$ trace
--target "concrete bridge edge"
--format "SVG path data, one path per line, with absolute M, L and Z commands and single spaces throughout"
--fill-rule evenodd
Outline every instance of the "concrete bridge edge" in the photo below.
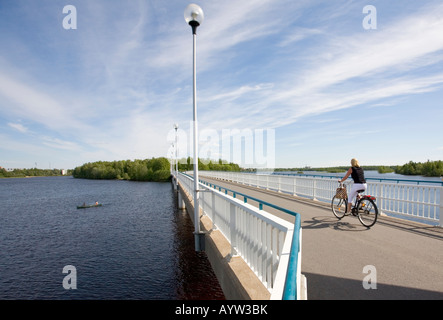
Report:
M 212 229 L 212 222 L 207 216 L 201 215 L 201 229 L 205 234 L 205 252 L 227 300 L 270 300 L 270 293 L 246 263 L 240 256 L 231 256 L 231 248 L 230 244 L 220 231 Z M 179 196 L 179 210 L 182 208 L 181 201 L 185 203 L 185 208 L 192 221 L 194 209 L 192 197 L 186 193 L 180 186 L 177 191 Z

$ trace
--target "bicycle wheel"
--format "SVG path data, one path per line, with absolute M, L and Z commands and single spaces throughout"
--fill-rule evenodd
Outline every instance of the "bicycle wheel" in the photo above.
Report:
M 332 199 L 331 206 L 333 214 L 339 219 L 343 218 L 346 212 L 347 205 L 347 201 L 346 199 L 336 198 L 335 195 Z
M 374 201 L 368 198 L 363 198 L 361 199 L 360 199 L 357 205 L 358 211 L 358 217 L 361 223 L 368 228 L 374 225 L 376 222 L 378 214 L 378 209 Z

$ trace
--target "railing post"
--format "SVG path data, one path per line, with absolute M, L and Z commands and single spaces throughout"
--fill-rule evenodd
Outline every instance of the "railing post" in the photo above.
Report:
M 316 200 L 316 183 L 317 181 L 314 177 L 313 182 L 313 200 Z
M 439 208 L 439 223 L 440 227 L 443 227 L 443 187 L 440 187 L 440 191 Z
M 377 189 L 376 199 L 378 202 L 378 206 L 377 204 L 379 211 L 379 215 L 381 215 L 383 207 L 382 190 L 382 186 L 381 181 L 379 184 L 378 182 Z
M 234 204 L 230 202 L 230 222 L 229 220 L 230 228 L 230 235 L 231 251 L 230 256 L 232 257 L 237 255 L 237 239 L 236 220 L 236 213 L 235 215 L 236 208 Z
M 215 206 L 215 202 L 216 198 L 215 193 L 211 192 L 211 214 L 212 226 L 212 230 L 217 230 L 216 219 L 217 213 L 216 215 Z

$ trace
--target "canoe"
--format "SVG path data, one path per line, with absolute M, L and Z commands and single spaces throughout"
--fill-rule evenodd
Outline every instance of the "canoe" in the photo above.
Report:
M 77 206 L 77 209 L 82 209 L 96 207 L 100 207 L 103 205 L 99 203 L 100 204 L 87 205 Z

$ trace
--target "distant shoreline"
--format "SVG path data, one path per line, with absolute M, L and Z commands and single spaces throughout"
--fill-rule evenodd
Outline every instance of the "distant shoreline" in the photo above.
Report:
M 27 176 L 0 176 L 0 179 L 19 179 L 30 178 L 47 177 L 60 177 L 67 176 L 65 177 L 73 176 L 70 174 L 68 175 L 45 175 Z
M 19 169 L 7 170 L 4 168 L 0 167 L 0 178 L 23 178 L 36 177 L 59 176 L 66 176 L 72 175 L 72 170 L 58 169 L 39 169 L 35 168 L 25 169 Z
M 381 174 L 388 173 L 395 173 L 408 176 L 438 177 L 443 177 L 443 161 L 431 161 L 427 160 L 429 161 L 423 163 L 419 162 L 410 162 L 403 165 L 392 166 L 376 165 L 362 165 L 362 168 L 366 171 L 374 170 Z M 273 171 L 279 172 L 286 171 L 307 172 L 312 171 L 332 173 L 337 173 L 346 172 L 349 168 L 349 166 L 338 166 L 334 167 L 326 167 L 314 168 L 310 167 L 298 168 L 277 168 Z

